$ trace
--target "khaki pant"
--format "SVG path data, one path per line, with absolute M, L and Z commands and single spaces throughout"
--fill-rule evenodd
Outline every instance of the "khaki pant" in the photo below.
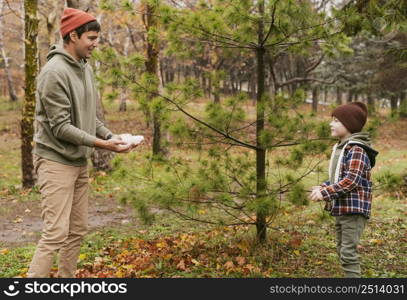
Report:
M 361 272 L 358 252 L 357 251 L 357 247 L 358 245 L 367 220 L 363 215 L 354 214 L 352 215 L 345 215 L 336 217 L 336 223 L 337 251 L 342 267 L 346 277 L 361 277 Z
M 54 258 L 54 254 L 59 250 L 58 272 L 57 277 L 75 277 L 75 273 L 82 239 L 87 232 L 88 212 L 88 175 L 87 166 L 81 167 L 69 166 L 42 158 L 35 156 L 34 167 L 38 177 L 38 183 L 41 194 L 41 201 L 42 211 L 41 216 L 43 220 L 43 229 L 41 238 L 39 242 L 27 273 L 27 277 L 49 277 Z

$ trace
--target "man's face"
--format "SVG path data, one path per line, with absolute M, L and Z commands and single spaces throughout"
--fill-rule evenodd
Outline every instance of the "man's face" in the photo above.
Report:
M 75 41 L 75 49 L 76 55 L 80 58 L 85 59 L 89 59 L 94 48 L 96 48 L 98 44 L 99 32 L 93 31 L 89 31 L 83 33 L 80 38 L 76 38 Z
M 350 134 L 346 127 L 340 122 L 337 118 L 333 117 L 332 120 L 329 125 L 330 125 L 331 131 L 331 136 L 341 138 L 346 136 L 349 134 Z

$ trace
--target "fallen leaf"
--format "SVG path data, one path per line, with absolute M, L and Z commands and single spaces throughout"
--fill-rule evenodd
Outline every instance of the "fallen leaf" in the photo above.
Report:
M 240 241 L 237 245 L 237 246 L 241 251 L 248 252 L 249 250 L 249 245 L 247 241 L 245 240 Z
M 252 264 L 248 264 L 246 265 L 245 265 L 244 269 L 247 271 L 252 272 L 255 268 Z
M 167 243 L 164 241 L 162 242 L 160 242 L 155 245 L 159 248 L 164 248 L 168 247 Z
M 13 223 L 22 223 L 23 221 L 24 220 L 20 217 L 17 217 L 14 221 L 13 219 Z
M 239 255 L 236 259 L 236 260 L 238 264 L 239 265 L 241 266 L 245 264 L 246 263 L 246 259 L 244 257 L 240 256 Z
M 229 270 L 230 269 L 235 268 L 235 266 L 233 262 L 234 261 L 227 261 L 224 265 L 225 268 Z
M 177 269 L 179 269 L 185 271 L 186 269 L 185 265 L 185 261 L 182 259 L 177 265 Z
M 383 240 L 376 239 L 373 239 L 369 240 L 369 243 L 376 245 L 380 245 L 383 244 Z
M 294 238 L 289 241 L 289 245 L 293 248 L 297 248 L 301 245 L 302 241 L 302 238 L 298 237 L 296 237 Z
M 80 262 L 81 260 L 85 260 L 87 256 L 86 254 L 80 254 L 79 257 Z

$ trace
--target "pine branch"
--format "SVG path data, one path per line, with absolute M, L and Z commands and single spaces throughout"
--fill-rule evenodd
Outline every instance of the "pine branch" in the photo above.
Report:
M 277 7 L 279 0 L 276 0 L 273 6 L 272 13 L 272 20 L 271 20 L 269 29 L 266 35 L 261 44 L 261 47 L 263 47 L 265 43 L 268 39 L 271 33 L 275 23 L 275 15 Z
M 281 142 L 276 144 L 275 144 L 268 147 L 266 148 L 273 148 L 282 147 L 298 145 L 304 144 L 306 142 L 294 142 L 285 144 L 281 144 Z M 335 140 L 332 138 L 320 138 L 316 139 L 309 139 L 306 141 L 318 141 Z
M 214 222 L 206 220 L 195 218 L 192 217 L 178 211 L 169 207 L 166 207 L 166 209 L 174 213 L 187 220 L 200 222 L 203 223 L 211 224 L 215 225 L 219 225 L 219 222 Z M 253 225 L 256 223 L 250 222 L 241 222 L 239 223 L 233 223 L 225 224 L 225 226 L 230 226 L 247 225 Z
M 156 92 L 149 92 L 151 93 L 158 97 L 160 97 L 168 102 L 169 102 L 174 105 L 177 109 L 190 118 L 202 125 L 216 132 L 222 136 L 235 142 L 240 145 L 251 149 L 256 150 L 260 149 L 257 146 L 243 142 L 236 138 L 231 136 L 227 133 L 226 133 L 199 119 L 186 111 L 177 103 L 171 99 Z
M 320 64 L 324 58 L 325 56 L 323 53 L 320 58 L 315 61 L 312 65 L 305 70 L 305 74 L 308 74 L 317 68 Z
M 313 78 L 301 77 L 296 77 L 286 81 L 287 82 L 276 84 L 276 87 L 279 88 L 289 85 L 301 82 L 316 82 L 325 84 L 330 85 L 334 84 L 341 76 L 336 76 L 330 81 Z

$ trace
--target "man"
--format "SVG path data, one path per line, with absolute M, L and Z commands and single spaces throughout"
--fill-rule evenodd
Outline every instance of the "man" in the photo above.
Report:
M 91 52 L 97 46 L 100 25 L 92 15 L 76 9 L 66 8 L 63 14 L 60 31 L 64 41 L 63 47 L 53 46 L 47 57 L 48 61 L 38 77 L 37 100 L 35 116 L 36 121 L 35 125 L 34 168 L 38 176 L 38 183 L 42 198 L 42 211 L 41 216 L 44 222 L 42 235 L 27 273 L 27 277 L 49 277 L 55 252 L 59 250 L 58 277 L 74 277 L 82 239 L 87 231 L 88 211 L 88 179 L 87 160 L 95 147 L 101 148 L 120 153 L 130 151 L 132 146 L 126 144 L 108 130 L 96 117 L 96 90 L 93 73 L 86 60 L 90 58 Z

